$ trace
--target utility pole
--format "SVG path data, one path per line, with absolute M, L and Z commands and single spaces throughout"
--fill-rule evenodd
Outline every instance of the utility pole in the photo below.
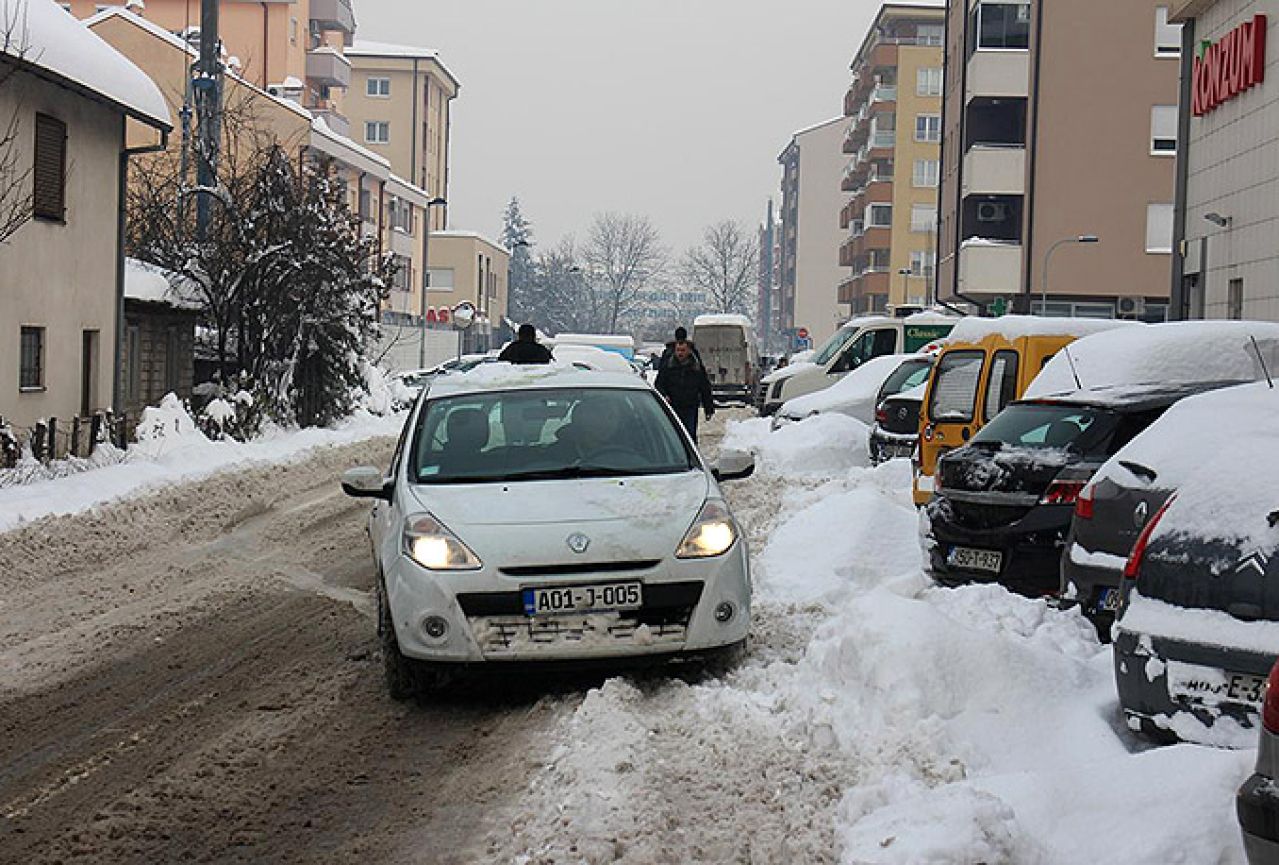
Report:
M 210 218 L 211 197 L 209 191 L 217 185 L 217 172 L 221 135 L 221 99 L 222 71 L 219 34 L 219 0 L 201 0 L 200 58 L 192 82 L 195 100 L 197 125 L 196 151 L 197 191 L 197 240 L 206 241 Z

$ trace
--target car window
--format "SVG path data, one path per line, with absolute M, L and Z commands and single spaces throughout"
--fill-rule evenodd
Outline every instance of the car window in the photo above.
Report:
M 852 336 L 854 331 L 850 329 L 840 329 L 825 343 L 818 349 L 812 359 L 818 366 L 824 366 L 834 357 Z
M 889 396 L 914 388 L 925 381 L 931 368 L 931 361 L 923 359 L 905 361 L 886 379 L 877 396 L 876 404 Z
M 839 358 L 831 370 L 832 373 L 841 373 L 850 371 L 858 367 L 867 360 L 871 359 L 875 337 L 875 332 L 865 332 L 844 349 Z
M 697 466 L 696 459 L 654 391 L 633 389 L 578 388 L 488 392 L 431 400 L 421 411 L 414 438 L 413 464 L 416 480 L 421 483 L 503 482 L 564 477 L 660 474 L 687 471 Z
M 1016 398 L 1019 357 L 1017 352 L 1010 350 L 1001 350 L 994 354 L 985 397 L 984 420 L 988 422 L 1001 412 L 1009 402 Z
M 986 355 L 982 350 L 959 350 L 945 353 L 938 362 L 933 383 L 928 418 L 934 422 L 948 422 L 967 423 L 973 421 L 977 391 Z
M 897 351 L 897 331 L 893 328 L 886 328 L 873 331 L 873 342 L 871 350 L 871 357 L 877 357 L 892 354 Z
M 1098 454 L 1105 451 L 1119 421 L 1116 413 L 1106 409 L 1053 404 L 1025 403 L 1010 406 L 1000 413 L 974 436 L 971 443 L 977 446 L 984 443 L 1023 448 L 1069 450 L 1087 455 Z

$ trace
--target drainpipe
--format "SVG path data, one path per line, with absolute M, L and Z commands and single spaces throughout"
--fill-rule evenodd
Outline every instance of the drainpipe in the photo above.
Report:
M 260 84 L 263 88 L 267 87 L 270 81 L 269 68 L 269 6 L 267 2 L 260 2 L 263 13 L 263 34 L 262 45 L 263 49 L 262 58 L 262 80 Z
M 419 130 L 418 117 L 418 108 L 419 96 L 418 92 L 419 72 L 419 60 L 415 57 L 413 61 L 413 75 L 412 92 L 413 98 L 412 115 L 411 158 L 410 172 L 408 176 L 411 182 L 416 182 L 417 176 L 417 167 L 416 162 Z M 427 190 L 428 197 L 432 194 L 430 190 Z
M 1026 194 L 1023 198 L 1023 216 L 1024 234 L 1022 246 L 1023 252 L 1023 264 L 1024 292 L 1027 314 L 1031 309 L 1031 300 L 1033 265 L 1034 260 L 1033 251 L 1034 217 L 1036 210 L 1035 190 L 1040 108 L 1040 87 L 1043 46 L 1042 40 L 1044 9 L 1043 0 L 1036 0 L 1034 50 L 1035 54 L 1029 103 L 1034 117 L 1031 138 L 1032 145 L 1029 150 L 1027 162 Z

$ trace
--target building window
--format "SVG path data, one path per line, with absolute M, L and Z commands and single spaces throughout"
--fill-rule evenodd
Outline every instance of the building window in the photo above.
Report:
M 925 205 L 917 204 L 912 206 L 911 219 L 911 232 L 935 232 L 937 223 L 937 209 L 935 205 Z
M 33 216 L 40 219 L 64 222 L 66 217 L 65 198 L 66 154 L 67 137 L 65 123 L 45 114 L 36 114 L 33 177 Z
M 402 255 L 395 254 L 394 259 L 396 266 L 396 270 L 392 280 L 392 288 L 397 291 L 408 292 L 412 290 L 412 260 Z
M 924 250 L 916 250 L 911 252 L 911 262 L 910 266 L 911 274 L 915 276 L 921 276 L 928 279 L 932 278 L 935 272 L 935 257 L 932 252 Z
M 389 122 L 383 121 L 365 121 L 365 142 L 375 144 L 389 144 Z
M 1169 8 L 1165 6 L 1158 6 L 1155 11 L 1155 55 L 1162 57 L 1179 57 L 1181 52 L 1181 24 L 1169 23 Z
M 943 45 L 944 35 L 944 25 L 932 24 L 924 24 L 917 27 L 916 44 L 928 46 L 939 46 Z
M 141 333 L 139 325 L 130 325 L 126 331 L 127 374 L 126 391 L 126 397 L 130 402 L 134 402 L 142 398 L 142 370 Z
M 358 213 L 360 217 L 366 221 L 372 221 L 373 212 L 372 209 L 372 195 L 369 189 L 361 187 L 358 194 Z
M 390 89 L 390 78 L 386 77 L 373 77 L 371 76 L 366 79 L 366 95 L 370 97 L 383 98 L 389 98 L 391 94 Z
M 870 204 L 866 211 L 866 227 L 891 228 L 892 222 L 892 204 Z
M 295 17 L 291 17 L 290 20 L 289 33 L 290 43 L 296 46 L 298 35 L 298 19 Z
M 912 181 L 913 186 L 929 188 L 938 186 L 939 168 L 939 160 L 915 160 L 914 165 Z
M 972 11 L 972 32 L 976 34 L 976 48 L 985 50 L 998 49 L 1024 50 L 1029 48 L 1030 15 L 1030 4 L 1026 2 L 982 2 Z
M 411 235 L 414 231 L 414 211 L 412 203 L 406 200 L 392 197 L 389 203 L 391 229 L 396 229 Z
M 941 137 L 941 115 L 922 114 L 916 116 L 915 129 L 915 140 L 919 142 L 939 142 Z
M 455 272 L 453 268 L 430 268 L 427 273 L 428 280 L 427 285 L 433 291 L 454 291 Z
M 175 327 L 171 327 L 167 330 L 166 339 L 165 368 L 165 386 L 167 392 L 177 393 L 182 387 L 181 364 L 181 332 Z
M 24 327 L 20 328 L 20 357 L 19 388 L 24 391 L 43 390 L 45 386 L 45 329 L 41 327 Z
M 926 96 L 939 96 L 942 92 L 942 69 L 937 67 L 922 67 L 917 70 L 917 85 L 916 89 L 917 95 Z
M 1152 203 L 1147 206 L 1146 252 L 1151 253 L 1171 253 L 1172 249 L 1173 221 L 1173 205 L 1166 203 Z
M 1228 307 L 1227 318 L 1234 320 L 1241 320 L 1243 317 L 1243 278 L 1234 278 L 1229 280 L 1228 287 Z
M 1153 105 L 1151 111 L 1151 155 L 1175 156 L 1177 141 L 1178 107 L 1174 105 Z

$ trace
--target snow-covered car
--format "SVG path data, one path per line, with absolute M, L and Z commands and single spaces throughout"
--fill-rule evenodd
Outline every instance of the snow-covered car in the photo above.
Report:
M 1184 456 L 1197 465 L 1180 480 L 1175 494 L 1147 521 L 1124 567 L 1118 616 L 1113 629 L 1115 673 L 1120 703 L 1131 727 L 1154 737 L 1233 745 L 1246 744 L 1258 719 L 1265 679 L 1279 654 L 1279 497 L 1279 392 L 1260 382 L 1234 389 L 1254 396 L 1249 407 L 1239 404 L 1232 417 L 1211 419 L 1223 432 L 1214 451 Z
M 789 400 L 776 412 L 773 422 L 774 430 L 784 423 L 798 421 L 816 414 L 831 412 L 844 414 L 870 425 L 875 421 L 875 409 L 886 397 L 917 386 L 926 381 L 934 359 L 929 354 L 893 354 L 870 358 L 831 386 L 819 391 Z
M 555 360 L 559 362 L 572 365 L 578 368 L 629 374 L 634 376 L 639 374 L 630 361 L 618 353 L 591 346 L 565 343 L 555 346 L 552 352 Z
M 874 466 L 891 459 L 912 457 L 918 444 L 920 413 L 927 389 L 927 373 L 921 384 L 902 392 L 886 396 L 876 409 L 875 420 L 868 437 L 869 456 Z
M 378 625 L 388 689 L 398 699 L 465 665 L 496 666 L 520 661 L 579 662 L 640 658 L 655 660 L 735 651 L 747 637 L 750 613 L 750 579 L 746 541 L 720 491 L 718 481 L 748 476 L 755 466 L 749 454 L 724 453 L 714 468 L 706 464 L 670 408 L 640 377 L 562 367 L 497 365 L 437 379 L 410 416 L 387 475 L 372 466 L 348 471 L 342 478 L 346 494 L 375 499 L 369 525 L 377 571 Z
M 1253 774 L 1241 785 L 1236 794 L 1236 810 L 1245 852 L 1249 865 L 1274 865 L 1279 862 L 1279 796 L 1275 795 L 1276 785 L 1279 780 L 1279 661 L 1271 668 L 1264 691 L 1259 745 Z
M 483 363 L 496 362 L 496 355 L 489 354 L 466 354 L 429 368 L 400 371 L 390 377 L 391 385 L 397 389 L 401 388 L 412 396 L 407 402 L 411 402 L 414 397 L 436 377 L 442 374 L 467 371 Z

